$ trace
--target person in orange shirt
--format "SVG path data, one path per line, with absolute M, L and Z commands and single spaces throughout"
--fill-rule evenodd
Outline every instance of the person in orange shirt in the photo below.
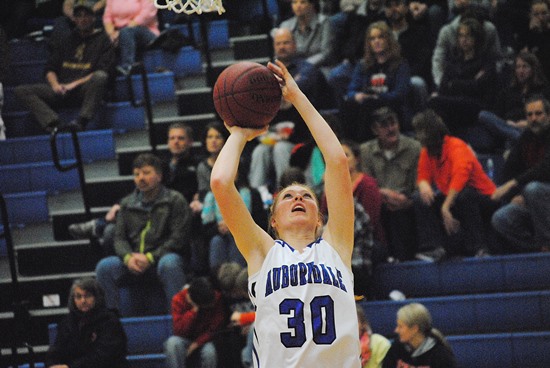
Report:
M 456 255 L 472 255 L 481 256 L 489 254 L 490 218 L 498 204 L 490 199 L 496 187 L 484 171 L 473 150 L 463 141 L 450 135 L 449 131 L 442 118 L 433 111 L 428 109 L 416 115 L 413 120 L 413 127 L 422 146 L 419 159 L 417 180 L 418 192 L 414 197 L 420 253 L 415 258 L 426 260 L 439 260 L 449 253 Z

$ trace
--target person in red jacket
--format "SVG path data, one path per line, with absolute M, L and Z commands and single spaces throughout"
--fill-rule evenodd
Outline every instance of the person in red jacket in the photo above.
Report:
M 455 254 L 464 253 L 459 249 L 461 240 L 467 255 L 483 256 L 489 253 L 490 217 L 497 206 L 490 198 L 497 187 L 484 171 L 473 150 L 463 141 L 450 135 L 447 127 L 439 115 L 428 109 L 416 115 L 413 120 L 413 125 L 417 138 L 423 146 L 420 153 L 417 178 L 418 192 L 414 197 L 420 253 L 415 257 L 426 260 L 439 260 L 449 251 Z
M 217 356 L 215 346 L 212 341 L 218 331 L 223 328 L 227 320 L 221 293 L 215 289 L 210 281 L 205 276 L 194 279 L 188 286 L 174 296 L 172 302 L 173 335 L 165 342 L 166 368 L 184 368 L 195 363 L 202 368 L 215 368 L 217 364 Z

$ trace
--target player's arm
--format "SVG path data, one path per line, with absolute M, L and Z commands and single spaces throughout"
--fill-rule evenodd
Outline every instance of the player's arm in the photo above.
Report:
M 323 236 L 335 248 L 346 263 L 351 266 L 351 257 L 354 236 L 353 225 L 354 210 L 352 188 L 346 156 L 338 139 L 328 124 L 298 87 L 287 69 L 280 61 L 276 61 L 276 65 L 269 63 L 268 67 L 279 77 L 284 98 L 293 104 L 304 120 L 322 154 L 326 164 L 325 179 L 325 189 L 328 211 L 330 215 Z
M 254 221 L 252 216 L 241 197 L 235 185 L 235 181 L 239 164 L 240 157 L 246 142 L 265 132 L 266 129 L 250 129 L 233 126 L 228 128 L 231 132 L 214 165 L 211 175 L 211 188 L 223 218 L 233 237 L 239 250 L 247 262 L 249 274 L 253 274 L 259 270 L 269 249 L 273 244 L 273 239 L 259 226 Z

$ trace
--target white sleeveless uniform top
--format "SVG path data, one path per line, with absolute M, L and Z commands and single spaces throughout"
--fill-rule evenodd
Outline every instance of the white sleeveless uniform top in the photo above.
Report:
M 358 324 L 356 306 L 354 298 L 353 275 L 350 269 L 344 264 L 339 255 L 326 241 L 320 238 L 309 246 L 301 253 L 282 240 L 277 240 L 268 253 L 259 272 L 249 277 L 248 285 L 250 297 L 256 308 L 253 360 L 255 368 L 310 368 L 356 368 L 360 367 L 360 354 Z

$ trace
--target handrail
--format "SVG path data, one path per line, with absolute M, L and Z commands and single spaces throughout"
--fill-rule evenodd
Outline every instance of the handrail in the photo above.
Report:
M 28 310 L 27 303 L 21 300 L 21 297 L 17 272 L 14 246 L 8 216 L 7 208 L 4 196 L 0 192 L 0 211 L 2 219 L 3 230 L 0 234 L 0 237 L 5 239 L 12 283 L 13 302 L 12 302 L 15 324 L 16 328 L 13 329 L 14 339 L 10 342 L 12 343 L 11 350 L 12 353 L 11 358 L 13 362 L 17 362 L 17 358 L 18 354 L 17 349 L 17 343 L 21 340 L 25 340 L 21 337 L 24 336 L 30 331 L 29 327 L 30 323 L 30 314 Z M 31 367 L 34 368 L 34 356 L 31 359 Z M 21 342 L 27 347 L 31 346 L 25 341 Z
M 50 136 L 50 144 L 52 152 L 52 156 L 53 162 L 58 171 L 66 172 L 76 168 L 78 169 L 80 187 L 85 211 L 86 219 L 89 220 L 92 218 L 90 205 L 85 183 L 85 179 L 82 156 L 77 132 L 77 126 L 73 125 L 68 125 L 63 127 L 54 129 Z M 63 166 L 60 161 L 57 145 L 57 137 L 59 133 L 69 131 L 74 149 L 76 162 L 67 166 Z
M 147 72 L 143 62 L 137 62 L 132 65 L 129 72 L 125 78 L 127 83 L 128 93 L 132 107 L 139 107 L 144 106 L 146 112 L 149 143 L 152 148 L 152 152 L 156 153 L 156 144 L 153 126 L 153 117 Z M 137 100 L 135 96 L 132 75 L 136 74 L 138 72 L 141 76 L 143 88 L 143 100 Z

